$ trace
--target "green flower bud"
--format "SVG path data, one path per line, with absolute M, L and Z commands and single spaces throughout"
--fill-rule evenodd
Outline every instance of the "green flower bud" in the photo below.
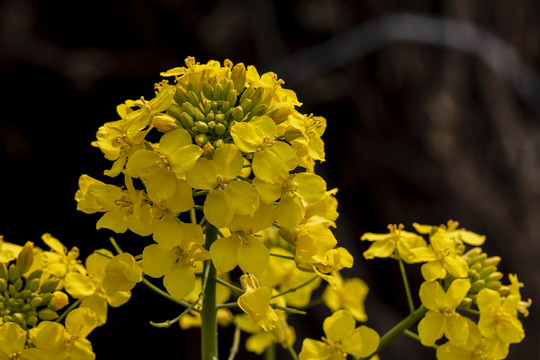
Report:
M 479 274 L 481 278 L 485 278 L 489 276 L 492 273 L 498 270 L 496 266 L 486 266 L 488 267 L 484 267 L 479 273 Z
M 176 91 L 173 98 L 174 98 L 174 101 L 178 104 L 183 104 L 183 103 L 188 101 L 187 95 L 185 94 L 184 90 L 179 88 L 180 87 L 176 87 Z
M 214 100 L 221 99 L 221 98 L 223 91 L 223 87 L 221 83 L 217 83 L 214 87 L 212 95 L 212 97 Z
M 267 105 L 265 104 L 260 104 L 256 106 L 256 107 L 251 110 L 250 115 L 253 116 L 257 116 L 261 115 L 266 111 Z
M 30 298 L 30 297 L 32 293 L 33 292 L 29 289 L 24 289 L 26 290 L 22 290 L 20 293 L 21 298 L 26 299 Z
M 469 291 L 471 293 L 476 293 L 485 287 L 486 282 L 483 279 L 479 279 L 471 284 L 471 287 Z
M 214 130 L 216 134 L 216 135 L 220 136 L 226 133 L 227 129 L 226 128 L 222 123 L 218 123 L 215 127 Z
M 182 107 L 176 104 L 171 104 L 167 110 L 166 111 L 167 114 L 173 117 L 178 120 L 180 120 L 180 116 L 183 111 Z
M 466 310 L 470 308 L 473 302 L 472 298 L 468 297 L 465 297 L 462 301 L 458 307 L 458 309 L 462 310 Z
M 209 129 L 212 130 L 213 130 L 216 124 L 214 121 L 211 121 L 207 123 Z
M 19 278 L 20 278 L 20 273 L 16 265 L 15 264 L 11 264 L 8 269 L 9 276 L 9 280 L 12 284 L 13 283 Z
M 180 120 L 182 124 L 185 129 L 191 129 L 194 125 L 194 121 L 192 117 L 186 112 L 183 112 L 180 117 Z
M 38 317 L 36 316 L 27 316 L 26 320 L 27 326 L 31 327 L 35 327 L 37 325 L 38 321 Z
M 42 297 L 38 296 L 32 298 L 29 303 L 31 307 L 36 308 L 39 306 L 41 306 L 43 301 Z
M 23 282 L 22 278 L 18 278 L 14 283 L 14 286 L 17 292 L 18 292 L 22 289 L 24 285 L 24 280 Z
M 208 125 L 204 122 L 200 121 L 196 121 L 198 122 L 195 122 L 195 126 L 200 133 L 207 133 L 209 130 Z
M 220 123 L 224 123 L 225 119 L 225 115 L 221 113 L 219 113 L 215 115 L 215 122 Z
M 17 293 L 18 295 L 18 293 L 17 289 L 16 289 L 14 284 L 8 284 L 8 292 L 11 297 L 14 297 Z
M 212 112 L 211 112 L 206 115 L 206 120 L 208 123 L 213 122 L 215 118 L 215 114 Z
M 224 101 L 221 106 L 221 110 L 222 112 L 226 112 L 230 107 L 230 102 L 228 101 Z
M 22 312 L 26 312 L 32 309 L 31 305 L 27 303 L 26 305 L 25 303 L 21 309 Z
M 44 321 L 51 321 L 59 317 L 59 315 L 54 311 L 50 309 L 43 309 L 39 311 L 38 314 L 39 319 L 43 320 Z
M 222 83 L 223 88 L 222 93 L 222 98 L 226 99 L 228 96 L 233 87 L 233 82 L 228 79 L 224 79 Z
M 500 263 L 501 259 L 501 257 L 497 256 L 487 258 L 484 262 L 484 266 L 496 266 Z
M 203 85 L 203 93 L 207 99 L 213 99 L 213 93 L 214 89 L 212 86 L 212 85 L 207 82 L 206 81 Z
M 237 123 L 237 122 L 233 120 L 233 122 L 232 120 L 229 124 L 229 128 L 228 126 L 229 132 L 230 130 L 232 127 L 233 126 Z
M 482 253 L 471 259 L 470 263 L 469 261 L 469 266 L 473 266 L 478 264 L 482 265 L 483 263 L 487 258 L 487 254 L 486 253 Z
M 485 288 L 491 289 L 497 291 L 502 285 L 503 284 L 499 281 L 490 281 L 485 283 Z
M 247 114 L 251 109 L 253 105 L 253 104 L 252 100 L 248 98 L 241 102 L 241 105 L 240 105 L 243 110 L 244 114 Z
M 206 116 L 203 114 L 199 112 L 198 111 L 195 117 L 195 121 L 198 122 L 196 121 L 202 122 L 206 122 Z
M 51 293 L 56 290 L 57 287 L 59 283 L 59 279 L 55 278 L 48 278 L 41 286 L 40 291 L 43 293 Z
M 486 277 L 486 280 L 487 282 L 501 280 L 503 277 L 504 276 L 502 272 L 497 271 L 490 274 Z
M 238 106 L 233 108 L 232 107 L 231 115 L 232 113 L 232 118 L 236 121 L 240 121 L 243 119 L 244 115 L 242 107 Z
M 44 272 L 40 269 L 36 269 L 38 270 L 35 270 L 31 273 L 30 274 L 27 278 L 27 282 L 28 282 L 35 279 L 40 279 L 43 273 Z
M 195 107 L 199 107 L 198 106 L 201 101 L 200 97 L 193 91 L 191 90 L 189 91 L 188 91 L 187 95 L 189 103 Z
M 4 263 L 0 263 L 0 278 L 2 278 L 6 280 L 8 280 L 9 276 L 8 270 L 5 264 Z
M 32 292 L 36 292 L 39 290 L 40 284 L 41 283 L 40 279 L 33 278 L 33 279 L 27 280 L 25 287 L 25 289 L 29 289 Z
M 177 120 L 173 117 L 169 115 L 164 114 L 162 115 L 158 115 L 153 117 L 152 121 L 152 125 L 159 130 L 164 132 L 169 131 L 176 129 L 181 128 L 181 127 Z
M 258 87 L 250 98 L 252 99 L 253 106 L 257 106 L 261 102 L 264 90 L 264 88 L 260 87 L 259 88 Z
M 226 99 L 229 102 L 230 106 L 235 106 L 237 101 L 238 95 L 237 97 L 238 92 L 234 89 L 230 91 Z
M 197 113 L 197 111 L 195 107 L 190 103 L 188 102 L 186 102 L 182 104 L 182 108 L 191 118 L 195 118 Z
M 231 74 L 231 78 L 234 88 L 237 92 L 237 93 L 241 93 L 244 89 L 245 88 L 246 76 L 246 69 L 243 63 L 237 63 L 232 69 Z
M 3 292 L 7 290 L 7 282 L 4 278 L 0 278 L 0 292 Z
M 203 110 L 205 114 L 209 114 L 212 110 L 212 103 L 210 101 L 206 101 L 204 104 Z
M 255 92 L 255 88 L 253 86 L 249 86 L 251 87 L 246 88 L 241 94 L 239 102 L 242 104 L 245 102 L 243 101 L 250 99 L 254 92 Z M 241 106 L 244 107 L 243 105 Z
M 34 255 L 33 250 L 34 252 L 34 246 L 33 242 L 27 241 L 29 242 L 26 242 L 18 256 L 16 263 L 20 273 L 22 274 L 28 271 L 33 263 Z
M 196 144 L 202 147 L 206 144 L 209 140 L 206 134 L 199 134 L 195 136 L 195 140 Z
M 215 141 L 213 145 L 214 145 L 214 148 L 218 148 L 224 144 L 224 141 L 221 139 L 219 139 Z

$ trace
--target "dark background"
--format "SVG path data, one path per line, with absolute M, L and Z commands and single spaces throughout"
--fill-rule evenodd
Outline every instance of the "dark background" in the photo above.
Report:
M 340 215 L 336 237 L 356 258 L 355 268 L 345 275 L 362 277 L 370 287 L 367 305 L 370 325 L 382 334 L 408 313 L 396 262 L 380 260 L 365 262 L 361 254 L 369 244 L 358 241 L 363 232 L 385 232 L 388 223 L 403 223 L 410 231 L 412 222 L 440 224 L 452 218 L 468 229 L 487 236 L 486 252 L 502 256 L 501 270 L 519 274 L 525 298 L 539 299 L 540 167 L 540 4 L 536 1 L 356 1 L 336 0 L 286 1 L 175 1 L 171 0 L 67 2 L 20 0 L 0 1 L 0 80 L 2 91 L 0 114 L 0 233 L 10 242 L 40 241 L 41 234 L 48 231 L 69 247 L 78 245 L 84 259 L 94 248 L 107 247 L 111 231 L 94 229 L 98 217 L 76 212 L 73 197 L 81 173 L 108 181 L 101 171 L 111 166 L 98 149 L 90 146 L 99 125 L 117 119 L 115 106 L 129 98 L 151 97 L 160 72 L 182 64 L 186 56 L 194 56 L 201 62 L 226 59 L 256 66 L 259 72 L 275 71 L 304 103 L 300 111 L 327 117 L 326 147 L 327 161 L 315 168 L 338 193 Z M 170 305 L 141 286 L 135 289 L 133 301 L 118 309 L 111 309 L 109 323 L 89 335 L 99 359 L 138 358 L 146 350 L 155 358 L 195 358 L 199 356 L 198 330 L 182 332 L 175 326 L 169 329 L 152 329 L 147 322 L 173 319 L 182 309 Z M 531 316 L 524 321 L 527 336 L 522 344 L 510 347 L 510 358 L 540 358 L 538 314 L 533 303 Z M 434 358 L 433 352 L 403 337 L 381 353 L 381 359 Z M 294 316 L 291 321 L 298 328 L 297 352 L 305 336 L 320 338 L 326 310 L 320 307 L 305 319 Z M 122 247 L 141 249 L 148 242 L 130 233 L 116 236 Z M 220 343 L 226 358 L 232 337 L 232 327 L 220 333 Z M 409 271 L 414 287 L 421 282 L 415 266 Z M 252 358 L 243 351 L 237 358 Z

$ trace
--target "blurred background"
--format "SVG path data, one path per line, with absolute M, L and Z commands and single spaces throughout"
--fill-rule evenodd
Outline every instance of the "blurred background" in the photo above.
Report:
M 98 149 L 90 146 L 100 124 L 118 119 L 114 107 L 128 99 L 151 97 L 160 72 L 182 64 L 188 55 L 202 62 L 229 59 L 258 67 L 259 72 L 275 71 L 299 97 L 302 112 L 324 116 L 328 122 L 325 140 L 328 160 L 315 168 L 331 188 L 338 187 L 339 215 L 336 237 L 355 256 L 355 267 L 344 275 L 362 277 L 370 287 L 367 303 L 368 324 L 383 334 L 408 313 L 397 262 L 389 261 L 364 261 L 361 254 L 370 245 L 358 240 L 364 232 L 387 232 L 387 224 L 402 223 L 411 231 L 413 222 L 438 225 L 454 219 L 467 229 L 487 236 L 485 252 L 502 257 L 501 271 L 516 273 L 524 284 L 523 298 L 540 299 L 540 44 L 540 3 L 533 1 L 372 1 L 334 0 L 274 1 L 266 0 L 176 1 L 172 0 L 67 2 L 27 0 L 0 1 L 0 81 L 2 92 L 0 115 L 0 232 L 7 241 L 21 243 L 30 240 L 42 246 L 41 233 L 48 232 L 70 246 L 78 246 L 84 259 L 95 248 L 108 247 L 109 230 L 94 230 L 98 217 L 77 212 L 74 198 L 78 178 L 83 172 L 106 181 L 101 171 L 111 166 Z M 142 351 L 149 351 L 154 358 L 199 358 L 199 330 L 155 329 L 147 323 L 174 318 L 181 310 L 139 285 L 130 304 L 109 311 L 109 323 L 89 335 L 99 359 L 140 358 Z M 527 336 L 522 344 L 510 346 L 510 359 L 540 359 L 540 318 L 534 302 L 530 316 L 523 320 Z M 434 352 L 403 336 L 380 354 L 382 359 L 434 358 Z M 303 337 L 322 337 L 321 323 L 328 314 L 323 308 L 313 310 L 306 319 L 292 316 L 299 336 L 294 348 L 299 351 Z M 129 233 L 114 236 L 122 246 L 142 249 L 147 240 Z M 226 358 L 232 339 L 232 328 L 220 331 L 220 343 Z M 421 280 L 414 266 L 410 271 L 412 286 L 418 286 Z M 241 348 L 240 359 L 254 358 Z M 277 358 L 289 358 L 282 350 Z

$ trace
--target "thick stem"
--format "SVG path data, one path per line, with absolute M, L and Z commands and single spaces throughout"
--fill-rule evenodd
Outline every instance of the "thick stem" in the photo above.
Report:
M 206 260 L 204 266 L 204 276 L 203 280 L 205 283 L 203 289 L 203 302 L 201 312 L 201 333 L 202 355 L 202 360 L 218 360 L 218 343 L 217 339 L 218 333 L 216 299 L 216 270 L 211 260 Z M 206 229 L 206 239 L 205 248 L 209 249 L 210 245 L 217 239 L 217 229 L 208 222 Z
M 381 337 L 379 345 L 377 350 L 375 354 L 377 354 L 389 344 L 398 336 L 404 333 L 406 329 L 407 329 L 419 321 L 425 315 L 428 310 L 423 304 L 421 306 L 404 319 L 385 334 Z

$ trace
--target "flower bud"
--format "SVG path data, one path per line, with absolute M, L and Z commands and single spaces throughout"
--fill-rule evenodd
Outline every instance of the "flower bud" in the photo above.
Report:
M 251 86 L 247 88 L 241 93 L 240 99 L 239 101 L 242 107 L 244 107 L 243 103 L 247 100 L 249 100 L 251 104 L 251 97 L 255 91 L 255 87 Z
M 207 99 L 213 99 L 213 93 L 214 89 L 210 83 L 206 82 L 203 85 L 203 93 Z
M 212 96 L 213 99 L 216 100 L 221 98 L 223 91 L 223 87 L 221 83 L 217 83 L 214 87 L 213 93 Z
M 42 305 L 43 300 L 42 297 L 38 296 L 36 296 L 30 300 L 29 304 L 34 308 L 35 308 Z
M 39 319 L 43 320 L 44 321 L 51 321 L 57 318 L 58 318 L 59 315 L 54 311 L 50 309 L 43 309 L 39 311 L 38 314 Z
M 497 256 L 487 258 L 484 262 L 484 266 L 496 266 L 500 263 L 501 259 L 501 257 Z
M 237 63 L 232 69 L 231 74 L 231 78 L 234 88 L 237 92 L 237 93 L 241 93 L 244 89 L 245 88 L 246 76 L 246 69 L 243 63 Z
M 199 134 L 195 136 L 195 140 L 196 144 L 202 147 L 207 143 L 209 139 L 208 138 L 206 134 Z
M 251 110 L 250 115 L 253 116 L 258 116 L 264 114 L 265 110 L 266 112 L 267 105 L 265 104 L 260 104 Z
M 216 134 L 216 135 L 220 136 L 225 134 L 227 130 L 225 126 L 221 123 L 219 123 L 215 126 L 214 130 Z
M 222 112 L 226 112 L 230 107 L 230 102 L 228 101 L 224 101 L 221 106 L 221 110 Z
M 180 120 L 182 124 L 185 129 L 191 129 L 194 125 L 194 121 L 192 117 L 186 112 L 183 112 L 180 116 Z
M 189 92 L 188 90 L 187 96 L 189 103 L 194 107 L 198 107 L 199 104 L 201 100 L 200 98 L 194 91 L 190 90 Z
M 207 133 L 208 133 L 209 129 L 208 125 L 204 122 L 200 121 L 196 121 L 198 122 L 195 122 L 195 126 L 199 132 L 204 134 Z
M 38 321 L 38 317 L 36 316 L 27 316 L 26 321 L 27 325 L 30 327 L 35 327 L 37 325 Z
M 478 292 L 485 287 L 486 282 L 482 279 L 479 279 L 471 284 L 471 288 L 469 289 L 469 293 L 476 293 Z
M 484 267 L 479 273 L 479 274 L 481 278 L 485 278 L 489 276 L 492 273 L 498 270 L 496 266 L 486 266 L 488 267 Z
M 57 287 L 59 283 L 59 279 L 55 278 L 48 278 L 41 286 L 41 287 L 40 291 L 43 293 L 51 293 L 56 290 L 56 286 Z
M 185 94 L 184 90 L 178 87 L 176 87 L 176 91 L 173 98 L 176 103 L 180 105 L 188 101 L 187 95 Z
M 0 278 L 0 292 L 3 292 L 7 290 L 7 283 L 6 279 L 2 278 Z
M 61 309 L 67 305 L 68 305 L 69 301 L 67 294 L 61 291 L 55 291 L 47 307 L 55 311 Z
M 17 259 L 16 263 L 19 270 L 21 274 L 27 272 L 30 268 L 33 262 L 34 256 L 33 252 L 34 250 L 34 246 L 33 242 L 28 241 L 23 247 Z
M 13 283 L 19 278 L 20 278 L 20 274 L 18 268 L 15 264 L 11 264 L 8 269 L 9 276 L 9 280 L 12 284 Z
M 6 280 L 8 280 L 9 276 L 8 270 L 5 264 L 4 263 L 0 263 L 0 278 L 2 278 Z
M 159 130 L 164 132 L 169 131 L 180 128 L 182 127 L 177 123 L 176 119 L 168 115 L 158 115 L 153 117 L 152 121 L 152 125 Z
M 238 122 L 242 120 L 244 116 L 243 110 L 241 106 L 237 106 L 232 109 L 232 117 L 235 121 L 239 121 Z

